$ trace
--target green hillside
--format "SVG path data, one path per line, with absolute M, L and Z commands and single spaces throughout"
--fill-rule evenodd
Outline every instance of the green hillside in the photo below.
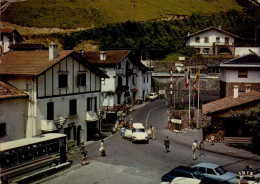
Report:
M 54 27 L 65 28 L 88 27 L 97 27 L 105 25 L 109 23 L 132 21 L 145 21 L 149 20 L 183 18 L 175 15 L 190 15 L 194 13 L 211 14 L 232 9 L 240 10 L 242 7 L 237 4 L 236 0 L 28 0 L 24 2 L 13 3 L 2 15 L 2 20 L 16 24 L 25 26 L 38 27 Z

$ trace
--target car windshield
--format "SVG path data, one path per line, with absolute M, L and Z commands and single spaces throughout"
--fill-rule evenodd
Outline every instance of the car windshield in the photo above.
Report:
M 133 132 L 145 132 L 145 130 L 143 129 L 133 129 Z
M 224 168 L 220 167 L 218 167 L 215 169 L 218 174 L 221 175 L 225 174 L 227 172 Z

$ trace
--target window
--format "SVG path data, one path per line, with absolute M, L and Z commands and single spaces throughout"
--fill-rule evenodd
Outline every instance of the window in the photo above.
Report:
M 76 115 L 77 113 L 77 100 L 70 100 L 69 103 L 69 115 Z
M 145 83 L 145 77 L 143 77 L 143 83 Z
M 122 77 L 120 76 L 118 76 L 118 86 L 121 87 L 122 85 Z
M 225 37 L 225 44 L 228 44 L 229 42 L 229 37 Z
M 247 78 L 248 74 L 247 70 L 239 70 L 238 73 L 238 78 Z
M 196 48 L 196 54 L 200 54 L 200 48 Z
M 67 88 L 68 86 L 68 75 L 66 74 L 59 74 L 58 77 L 59 75 L 58 80 L 59 80 L 58 83 L 59 81 L 58 87 L 61 88 Z
M 147 84 L 149 80 L 148 74 L 147 75 Z
M 94 97 L 94 112 L 97 112 L 97 97 Z
M 117 68 L 120 69 L 121 69 L 121 63 L 120 61 L 117 65 Z
M 53 102 L 49 102 L 48 104 L 47 102 L 47 120 L 54 120 L 54 103 Z
M 92 98 L 87 98 L 87 111 L 92 111 L 93 109 L 93 98 L 91 97 Z
M 199 168 L 198 166 L 197 171 L 201 173 L 206 173 L 206 168 L 200 167 Z
M 209 169 L 208 167 L 207 172 L 207 174 L 217 175 L 216 174 L 213 169 Z
M 86 86 L 86 73 L 81 73 L 83 74 L 78 74 L 78 86 Z
M 6 136 L 6 123 L 0 123 L 0 137 L 2 137 Z
M 195 37 L 195 43 L 200 43 L 200 37 Z
M 208 54 L 209 52 L 209 48 L 204 48 L 203 51 L 203 53 Z
M 204 37 L 204 43 L 209 43 L 209 37 Z
M 216 42 L 219 43 L 220 41 L 220 37 L 216 37 Z

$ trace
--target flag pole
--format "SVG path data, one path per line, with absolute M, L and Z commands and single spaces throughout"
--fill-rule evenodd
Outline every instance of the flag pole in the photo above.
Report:
M 189 116 L 188 114 L 189 120 L 189 129 L 190 127 L 190 80 L 188 84 L 189 86 Z M 187 71 L 190 72 L 190 71 L 191 70 Z
M 198 110 L 197 114 L 198 112 L 197 117 L 197 130 L 199 127 L 199 93 L 200 89 L 199 84 L 200 84 L 200 80 L 198 80 L 198 109 L 196 110 Z

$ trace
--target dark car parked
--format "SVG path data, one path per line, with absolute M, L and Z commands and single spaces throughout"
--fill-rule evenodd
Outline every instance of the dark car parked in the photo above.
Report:
M 184 166 L 179 166 L 175 168 L 168 173 L 162 176 L 161 181 L 164 182 L 171 182 L 174 178 L 179 177 L 193 178 L 197 178 L 199 176 L 196 170 L 192 168 Z

